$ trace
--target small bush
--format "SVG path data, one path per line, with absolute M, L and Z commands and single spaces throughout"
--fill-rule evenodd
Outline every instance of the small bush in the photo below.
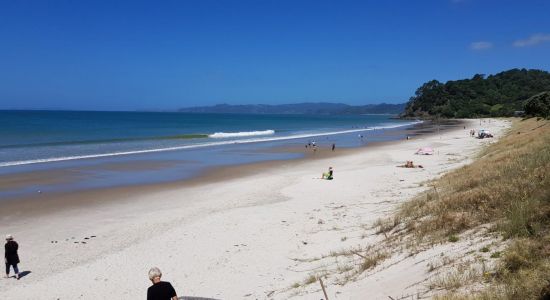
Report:
M 528 267 L 530 264 L 528 259 L 518 253 L 514 252 L 509 252 L 511 253 L 506 253 L 503 259 L 505 266 L 506 269 L 512 272 L 516 272 L 520 269 L 524 267 Z
M 448 241 L 454 243 L 458 241 L 459 241 L 459 237 L 455 235 L 450 235 L 448 239 Z
M 388 253 L 382 252 L 377 252 L 364 258 L 363 262 L 361 265 L 361 270 L 364 271 L 368 270 L 374 267 L 384 260 L 389 257 Z
M 316 282 L 318 280 L 317 276 L 313 275 L 310 275 L 304 282 L 305 285 L 311 284 Z

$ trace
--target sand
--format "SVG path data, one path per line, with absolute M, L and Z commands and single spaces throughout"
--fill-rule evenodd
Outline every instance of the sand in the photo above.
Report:
M 304 281 L 312 271 L 311 264 L 301 262 L 333 251 L 377 242 L 381 238 L 365 229 L 379 218 L 390 215 L 396 206 L 425 189 L 420 183 L 436 178 L 445 172 L 471 162 L 483 145 L 494 142 L 497 138 L 480 140 L 469 137 L 468 130 L 479 127 L 479 120 L 468 120 L 466 129 L 458 129 L 362 149 L 337 156 L 306 160 L 271 163 L 259 172 L 246 172 L 199 184 L 143 189 L 137 194 L 121 189 L 93 194 L 97 199 L 81 205 L 69 205 L 27 214 L 23 209 L 11 216 L 4 215 L 0 220 L 1 232 L 13 234 L 20 245 L 20 271 L 31 271 L 22 280 L 0 279 L 0 299 L 123 299 L 144 298 L 148 287 L 147 270 L 156 265 L 164 272 L 163 280 L 172 282 L 179 295 L 209 297 L 220 299 L 322 299 L 323 295 L 318 283 L 292 290 L 292 284 Z M 429 276 L 424 263 L 443 251 L 450 251 L 454 248 L 468 248 L 468 244 L 457 243 L 410 257 L 393 257 L 385 264 L 344 285 L 335 285 L 329 276 L 326 280 L 329 299 L 387 299 L 392 296 L 418 293 L 425 290 L 423 283 Z M 485 120 L 483 127 L 493 132 L 498 139 L 510 125 L 507 120 Z M 428 156 L 413 155 L 419 147 L 433 147 L 436 155 Z M 317 179 L 331 166 L 335 169 L 335 179 L 331 181 Z M 396 168 L 408 160 L 423 165 L 423 169 Z M 79 203 L 79 194 L 72 194 L 74 202 Z

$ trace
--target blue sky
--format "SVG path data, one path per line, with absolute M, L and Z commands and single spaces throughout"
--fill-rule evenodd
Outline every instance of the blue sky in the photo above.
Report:
M 433 79 L 442 81 L 470 77 L 476 73 L 489 74 L 517 67 L 550 70 L 550 1 L 481 0 L 399 1 L 210 1 L 38 1 L 0 0 L 0 109 L 73 109 L 98 110 L 173 109 L 190 106 L 222 103 L 241 104 L 255 103 L 338 102 L 353 104 L 405 102 L 423 82 Z

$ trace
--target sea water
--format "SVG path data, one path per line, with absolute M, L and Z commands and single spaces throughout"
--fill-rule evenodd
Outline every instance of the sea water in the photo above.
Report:
M 392 119 L 387 115 L 273 115 L 241 114 L 198 114 L 167 112 L 93 112 L 71 111 L 0 111 L 0 176 L 29 172 L 81 168 L 78 179 L 63 183 L 36 185 L 0 190 L 0 196 L 20 195 L 39 189 L 46 191 L 104 187 L 120 185 L 149 183 L 190 178 L 207 168 L 269 160 L 298 158 L 301 153 L 289 153 L 266 150 L 274 147 L 304 145 L 315 141 L 320 146 L 328 146 L 335 142 L 338 147 L 351 147 L 364 145 L 366 141 L 385 140 L 393 138 L 382 133 L 393 128 L 405 128 L 417 122 Z M 117 163 L 138 163 L 147 162 L 166 162 L 168 167 L 129 171 L 89 167 Z

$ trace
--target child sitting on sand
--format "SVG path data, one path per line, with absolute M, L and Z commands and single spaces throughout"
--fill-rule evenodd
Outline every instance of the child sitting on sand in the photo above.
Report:
M 332 167 L 329 167 L 329 168 L 328 172 L 322 174 L 321 180 L 322 179 L 332 180 L 333 178 L 333 171 Z

